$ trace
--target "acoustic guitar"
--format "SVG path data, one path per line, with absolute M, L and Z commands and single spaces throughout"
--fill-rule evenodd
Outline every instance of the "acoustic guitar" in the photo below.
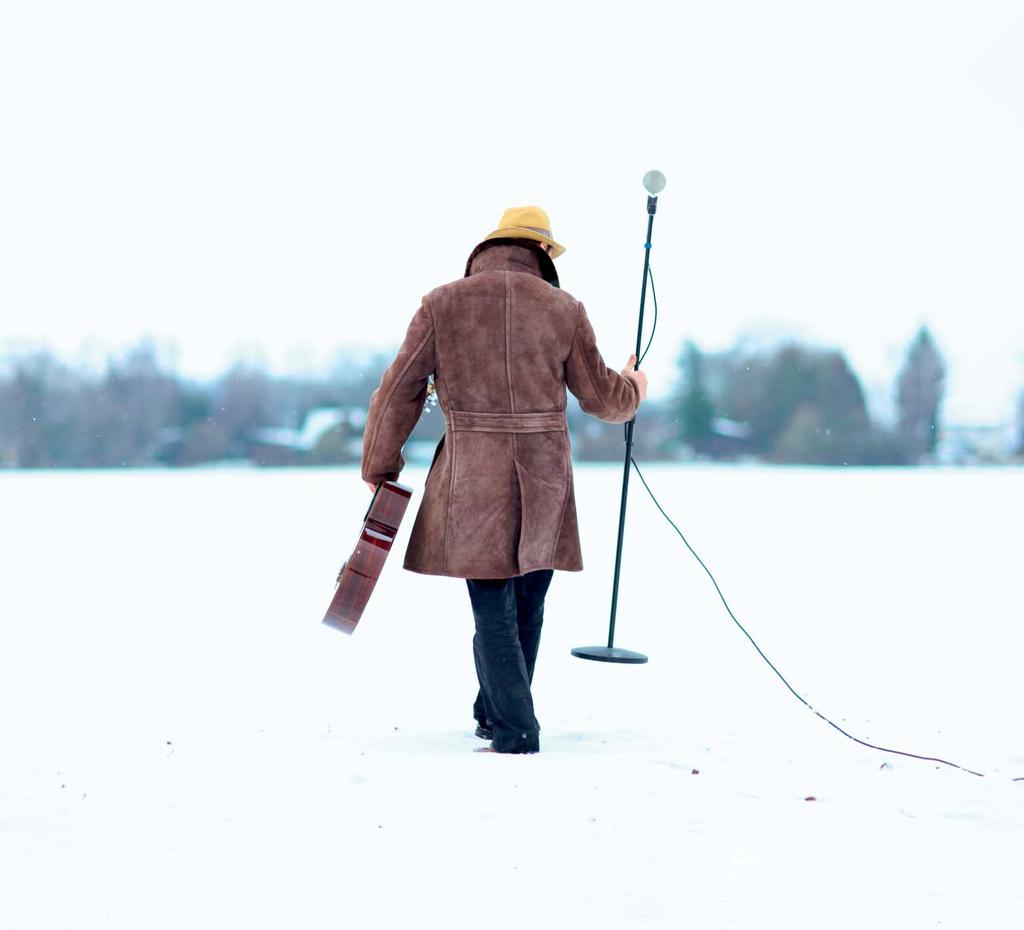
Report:
M 334 594 L 322 622 L 344 633 L 351 635 L 360 619 L 383 567 L 411 498 L 413 488 L 391 481 L 383 481 L 377 485 L 368 509 L 353 553 L 342 565 L 337 578 Z

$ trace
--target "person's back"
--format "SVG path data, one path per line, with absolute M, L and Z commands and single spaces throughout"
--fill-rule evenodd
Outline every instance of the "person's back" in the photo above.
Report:
M 583 304 L 559 286 L 551 257 L 563 250 L 550 237 L 544 213 L 536 208 L 511 208 L 499 228 L 472 250 L 464 277 L 435 288 L 423 297 L 397 356 L 371 398 L 364 435 L 362 474 L 368 484 L 397 479 L 404 463 L 400 450 L 421 414 L 431 375 L 446 427 L 425 480 L 423 496 L 411 530 L 403 567 L 414 572 L 466 578 L 477 619 L 476 651 L 481 687 L 474 710 L 482 736 L 493 726 L 496 751 L 535 751 L 538 730 L 528 693 L 544 597 L 553 570 L 579 571 L 583 568 L 574 497 L 571 448 L 566 417 L 566 389 L 575 394 L 583 411 L 611 424 L 631 420 L 646 392 L 646 375 L 632 370 L 634 355 L 621 373 L 605 365 Z M 507 631 L 509 597 L 518 606 L 519 632 L 512 655 L 500 658 Z M 526 226 L 507 222 L 517 212 L 542 220 Z M 513 676 L 502 685 L 496 679 L 506 674 Z M 488 668 L 493 682 L 487 697 Z
M 464 277 L 435 289 L 426 297 L 432 305 L 436 338 L 452 348 L 448 356 L 439 362 L 445 364 L 444 386 L 455 409 L 501 412 L 523 412 L 554 409 L 565 409 L 565 387 L 577 397 L 583 411 L 608 422 L 622 422 L 635 416 L 638 392 L 627 379 L 606 368 L 602 359 L 593 357 L 595 342 L 583 305 L 570 293 L 549 283 L 542 275 L 545 257 L 530 240 L 497 240 L 473 252 Z

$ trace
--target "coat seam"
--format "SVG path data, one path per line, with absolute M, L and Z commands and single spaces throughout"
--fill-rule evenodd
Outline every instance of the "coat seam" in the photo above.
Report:
M 440 364 L 440 346 L 439 343 L 435 349 L 435 378 L 442 367 Z M 432 329 L 436 334 L 436 324 L 433 313 L 432 307 L 426 298 L 422 301 L 426 305 L 431 318 L 431 325 Z M 450 401 L 451 395 L 447 383 L 442 373 L 441 380 L 445 387 L 446 399 Z
M 511 272 L 506 269 L 505 317 L 505 347 L 506 369 L 509 393 L 511 414 L 516 414 L 516 409 L 513 386 L 511 362 L 512 297 L 512 288 L 515 280 L 510 276 Z M 519 487 L 520 512 L 519 519 L 519 539 L 517 543 L 515 555 L 517 569 L 521 569 L 519 561 L 519 551 L 522 544 L 522 529 L 525 517 L 525 513 L 522 489 Z M 518 450 L 517 433 L 511 432 L 511 448 L 514 474 L 517 486 L 519 482 L 518 468 Z
M 451 442 L 445 441 L 449 431 L 447 411 L 441 410 L 445 415 L 445 430 L 439 443 L 444 442 L 446 450 L 450 449 L 449 460 L 449 481 L 448 504 L 445 508 L 445 525 L 442 543 L 442 559 L 441 574 L 448 572 L 448 533 L 456 455 L 454 436 Z M 436 322 L 430 300 L 425 296 L 422 301 L 430 316 L 432 332 L 437 333 Z M 435 382 L 443 368 L 440 362 L 440 344 L 435 346 Z M 444 375 L 440 374 L 440 379 L 445 389 L 446 402 L 450 404 L 451 394 Z M 432 471 L 438 457 L 436 452 L 428 472 Z
M 443 546 L 443 556 L 442 571 L 447 573 L 449 558 L 449 529 L 451 512 L 453 508 L 454 494 L 454 483 L 457 459 L 457 452 L 456 448 L 458 444 L 453 438 L 451 445 L 449 487 L 448 500 L 445 509 L 445 524 Z
M 563 434 L 563 445 L 565 450 L 566 476 L 566 488 L 563 500 L 560 518 L 557 530 L 554 536 L 554 541 L 551 553 L 551 558 L 553 561 L 558 549 L 558 544 L 560 543 L 562 530 L 569 500 L 569 493 L 572 477 L 571 450 L 569 446 L 567 429 Z
M 582 302 L 577 300 L 577 305 L 578 311 L 572 339 L 570 343 L 570 350 L 569 354 L 571 355 L 575 342 L 579 327 L 580 320 L 582 315 Z
M 445 507 L 445 524 L 442 545 L 442 562 L 441 573 L 445 574 L 448 570 L 449 546 L 449 525 L 452 502 L 456 459 L 456 448 L 457 443 L 453 434 L 451 442 L 445 442 L 446 451 L 450 449 L 449 457 L 449 484 L 447 505 Z M 435 347 L 435 381 L 443 367 L 440 362 L 440 346 Z M 432 329 L 436 334 L 436 323 L 430 302 L 426 297 L 422 300 L 430 315 Z M 451 393 L 445 377 L 442 373 L 439 377 L 445 389 L 446 402 L 451 405 Z M 445 431 L 442 436 L 443 442 L 450 431 L 447 411 L 442 411 L 445 415 Z M 428 472 L 433 469 L 433 461 Z
M 505 271 L 506 280 L 505 297 L 505 354 L 506 370 L 510 403 L 510 413 L 516 413 L 513 387 L 511 365 L 511 301 L 512 282 L 509 271 Z

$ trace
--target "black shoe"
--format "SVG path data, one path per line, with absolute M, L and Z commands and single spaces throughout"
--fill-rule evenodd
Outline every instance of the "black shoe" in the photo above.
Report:
M 478 723 L 475 732 L 476 736 L 482 739 L 489 740 L 493 740 L 493 732 L 491 728 L 484 723 Z

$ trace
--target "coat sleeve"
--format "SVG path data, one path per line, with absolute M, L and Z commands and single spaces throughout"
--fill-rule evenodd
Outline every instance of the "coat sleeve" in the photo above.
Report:
M 428 376 L 434 373 L 436 356 L 433 321 L 429 306 L 424 301 L 411 320 L 402 344 L 395 359 L 384 372 L 378 386 L 371 395 L 364 429 L 361 473 L 363 480 L 376 484 L 384 480 L 396 480 L 405 464 L 401 450 L 420 417 L 427 394 Z
M 566 386 L 577 399 L 583 411 L 605 422 L 618 423 L 630 420 L 635 416 L 639 402 L 639 389 L 634 382 L 606 365 L 597 347 L 595 333 L 583 305 L 579 301 L 579 312 L 575 334 L 569 354 L 565 362 L 565 374 Z

